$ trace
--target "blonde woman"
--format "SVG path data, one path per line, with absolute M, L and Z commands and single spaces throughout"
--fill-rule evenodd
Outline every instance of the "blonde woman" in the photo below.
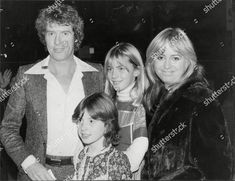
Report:
M 218 101 L 214 101 L 210 105 L 206 106 L 204 104 L 205 99 L 211 95 L 212 91 L 203 75 L 203 68 L 197 62 L 197 57 L 192 43 L 184 31 L 179 28 L 166 28 L 157 35 L 148 46 L 146 56 L 146 69 L 150 84 L 144 99 L 149 119 L 148 133 L 149 141 L 149 148 L 145 158 L 146 163 L 142 175 L 142 179 L 158 180 L 187 179 L 185 180 L 202 179 L 229 179 L 231 174 L 230 165 L 231 167 L 231 153 L 230 149 L 231 145 L 229 139 L 225 121 Z

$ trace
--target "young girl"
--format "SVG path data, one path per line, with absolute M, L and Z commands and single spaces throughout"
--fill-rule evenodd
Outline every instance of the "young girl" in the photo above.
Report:
M 105 92 L 111 96 L 115 102 L 118 109 L 119 122 L 119 126 L 121 127 L 119 135 L 120 137 L 120 142 L 117 148 L 125 153 L 128 157 L 131 164 L 131 172 L 136 172 L 139 168 L 139 173 L 134 174 L 134 179 L 140 179 L 139 175 L 140 171 L 140 166 L 144 156 L 148 148 L 148 143 L 145 114 L 145 111 L 141 103 L 143 95 L 144 89 L 144 81 L 145 77 L 144 72 L 144 68 L 141 56 L 137 49 L 132 45 L 128 43 L 121 43 L 116 45 L 110 49 L 106 56 L 105 63 L 105 67 L 106 83 Z
M 117 109 L 112 101 L 108 96 L 103 93 L 95 93 L 82 100 L 76 108 L 73 117 L 74 122 L 78 124 L 78 131 L 79 135 L 85 146 L 74 158 L 75 172 L 73 180 L 130 180 L 132 176 L 130 169 L 130 164 L 128 159 L 126 155 L 120 151 L 119 151 L 111 145 L 117 143 L 118 139 L 117 135 L 119 130 Z

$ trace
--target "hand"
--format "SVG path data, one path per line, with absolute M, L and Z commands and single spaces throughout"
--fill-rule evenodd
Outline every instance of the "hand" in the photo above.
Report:
M 0 73 L 0 87 L 2 88 L 6 88 L 7 86 L 10 82 L 12 74 L 11 70 L 8 69 L 4 71 L 3 76 L 1 72 Z
M 38 180 L 43 181 L 54 180 L 48 172 L 46 168 L 41 164 L 37 162 L 29 166 L 26 170 L 27 174 L 30 178 L 31 180 L 38 181 Z

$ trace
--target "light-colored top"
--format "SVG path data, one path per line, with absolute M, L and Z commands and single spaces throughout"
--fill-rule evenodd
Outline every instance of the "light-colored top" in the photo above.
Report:
M 47 148 L 46 153 L 50 155 L 61 156 L 73 156 L 76 147 L 83 147 L 82 143 L 79 138 L 77 134 L 77 129 L 75 123 L 72 122 L 72 115 L 77 105 L 85 96 L 82 82 L 83 72 L 92 71 L 99 71 L 74 56 L 74 60 L 76 64 L 76 68 L 71 82 L 67 93 L 65 93 L 62 87 L 53 74 L 49 71 L 48 67 L 49 59 L 49 55 L 48 57 L 36 64 L 31 68 L 24 74 L 44 74 L 44 77 L 47 81 L 47 127 L 48 131 L 47 140 Z M 27 162 L 27 158 L 22 164 L 23 169 L 26 161 Z M 30 163 L 26 165 L 26 167 L 30 165 Z M 31 157 L 30 160 L 33 160 L 31 155 Z

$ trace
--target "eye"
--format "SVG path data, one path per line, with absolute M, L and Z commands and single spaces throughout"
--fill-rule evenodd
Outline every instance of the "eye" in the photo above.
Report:
M 107 67 L 107 71 L 109 72 L 113 69 L 111 67 Z
M 179 61 L 180 59 L 180 57 L 178 56 L 174 56 L 173 59 L 175 61 Z
M 90 118 L 89 123 L 94 123 L 94 121 L 95 120 L 91 119 Z
M 121 66 L 117 68 L 121 71 L 126 70 L 126 68 L 122 66 Z
M 47 32 L 47 36 L 53 36 L 54 34 L 54 32 Z
M 63 35 L 67 36 L 71 33 L 70 32 L 66 31 L 64 33 L 63 31 Z
M 162 56 L 157 56 L 156 59 L 159 60 L 163 60 L 164 57 Z

